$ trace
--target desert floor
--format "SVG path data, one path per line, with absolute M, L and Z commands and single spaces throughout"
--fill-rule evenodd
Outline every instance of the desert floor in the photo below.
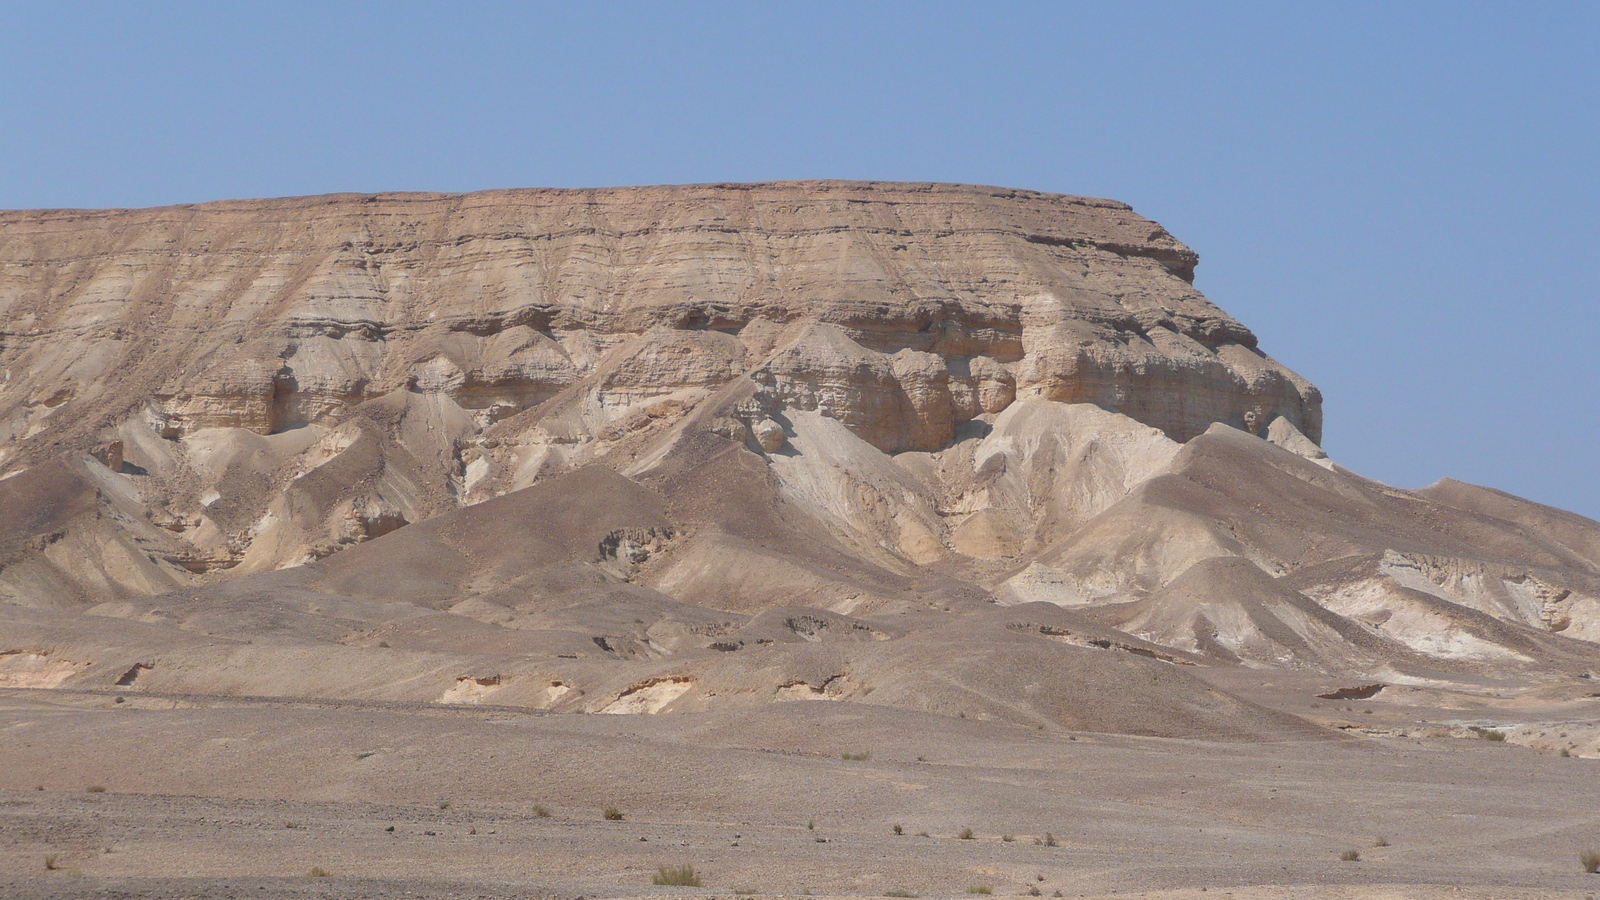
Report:
M 1314 711 L 1332 725 L 1343 715 L 1362 727 L 1253 744 L 1056 732 L 847 703 L 803 701 L 699 715 L 549 715 L 508 708 L 269 700 L 9 689 L 0 697 L 0 897 L 290 897 L 965 896 L 987 887 L 995 896 L 1215 898 L 1590 898 L 1600 894 L 1600 876 L 1583 873 L 1577 854 L 1600 845 L 1600 761 L 1394 724 L 1403 711 L 1360 701 Z M 688 864 L 703 875 L 704 888 L 653 886 L 658 866 Z

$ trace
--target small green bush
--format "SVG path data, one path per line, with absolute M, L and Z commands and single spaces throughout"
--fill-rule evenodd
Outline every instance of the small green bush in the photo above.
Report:
M 967 888 L 967 893 L 975 895 L 991 895 L 993 892 L 993 887 L 986 885 L 972 885 Z
M 842 754 L 842 759 L 848 761 L 865 761 L 871 758 L 870 752 L 853 753 L 847 752 Z
M 903 826 L 900 824 L 895 824 L 892 828 L 894 834 L 898 836 L 903 834 Z
M 658 867 L 658 872 L 651 880 L 656 885 L 675 886 L 703 887 L 701 878 L 690 864 L 684 864 L 676 867 L 663 865 Z

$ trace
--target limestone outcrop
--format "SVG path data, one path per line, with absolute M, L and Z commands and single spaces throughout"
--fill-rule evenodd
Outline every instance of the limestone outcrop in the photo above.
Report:
M 753 371 L 776 403 L 826 409 L 886 451 L 942 447 L 958 422 L 1001 410 L 1018 392 L 1122 411 L 1183 441 L 1218 421 L 1257 431 L 1283 415 L 1314 442 L 1320 438 L 1320 400 L 1314 388 L 1258 351 L 1254 336 L 1191 287 L 1196 255 L 1157 225 L 1113 201 L 977 187 L 820 182 L 595 190 L 334 196 L 117 211 L 0 212 L 0 355 L 6 374 L 0 401 L 0 434 L 24 451 L 107 425 L 145 404 L 168 437 L 214 427 L 241 427 L 264 435 L 340 418 L 364 403 L 399 390 L 446 395 L 483 426 L 537 405 L 603 371 L 595 403 L 611 413 L 678 389 L 715 385 Z

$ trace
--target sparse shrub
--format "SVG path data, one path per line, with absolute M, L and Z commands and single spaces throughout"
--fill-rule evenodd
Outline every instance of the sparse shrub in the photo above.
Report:
M 1374 842 L 1373 847 L 1378 848 L 1387 847 L 1391 845 L 1385 836 L 1379 835 Z
M 1060 846 L 1051 832 L 1046 832 L 1043 838 L 1034 838 L 1034 844 L 1038 846 L 1053 847 Z
M 1002 842 L 1010 843 L 1015 841 L 1015 836 L 1010 834 L 1002 834 L 1001 838 Z
M 926 838 L 930 837 L 929 833 L 926 831 L 920 831 L 916 833 L 917 838 L 918 837 Z
M 552 816 L 551 810 L 542 804 L 535 804 L 531 811 L 534 816 L 541 818 L 547 818 Z
M 285 829 L 295 829 L 299 827 L 299 823 L 292 821 L 287 821 L 283 824 Z
M 1042 896 L 1042 891 L 1036 886 L 1030 886 L 1026 892 L 1028 896 L 1037 897 Z
M 1052 895 L 1053 898 L 1062 898 L 1063 894 L 1061 890 L 1057 889 L 1059 890 L 1054 891 Z
M 381 641 L 376 645 L 380 648 L 386 648 L 384 649 L 390 648 L 390 644 L 386 641 Z
M 1571 757 L 1571 751 L 1567 748 L 1562 748 L 1559 752 L 1559 756 L 1563 758 L 1567 758 Z
M 603 814 L 604 819 L 608 821 L 623 821 L 624 815 L 619 808 L 614 805 L 605 807 Z
M 45 855 L 44 866 L 47 871 L 53 871 L 59 869 L 59 859 L 58 854 L 53 853 Z
M 892 829 L 894 834 L 898 836 L 903 834 L 903 826 L 900 824 L 895 824 Z
M 975 837 L 975 833 L 971 827 L 965 827 L 958 833 L 958 838 L 962 840 L 973 840 Z
M 106 787 L 102 785 L 91 785 L 85 788 L 86 792 L 93 793 L 102 793 L 107 791 Z
M 1493 742 L 1502 742 L 1506 741 L 1507 735 L 1505 731 L 1497 729 L 1490 729 L 1474 726 L 1470 730 L 1474 732 L 1480 739 Z
M 690 864 L 684 864 L 679 866 L 670 866 L 662 865 L 658 867 L 658 873 L 651 879 L 654 885 L 677 886 L 703 887 L 701 878 Z
M 975 895 L 991 895 L 993 892 L 993 887 L 986 885 L 972 885 L 967 888 L 967 893 Z
M 1360 854 L 1358 850 L 1353 849 L 1349 849 L 1342 852 L 1339 857 L 1341 861 L 1349 862 L 1360 861 Z
M 842 754 L 842 759 L 848 761 L 865 761 L 871 758 L 870 752 L 853 753 L 847 752 Z
M 319 866 L 313 866 L 309 871 L 307 877 L 312 878 L 327 878 L 331 877 L 331 873 Z
M 737 896 L 753 896 L 761 893 L 758 889 L 750 887 L 736 887 L 733 893 Z
M 815 824 L 814 820 L 808 819 L 806 827 L 809 830 L 815 831 Z
M 438 809 L 442 811 L 450 809 L 451 805 L 449 801 L 440 801 L 437 805 Z
M 891 889 L 884 892 L 883 896 L 893 898 L 917 898 L 919 895 L 903 889 Z
M 1579 853 L 1579 859 L 1585 872 L 1593 874 L 1600 873 L 1600 850 L 1589 850 Z

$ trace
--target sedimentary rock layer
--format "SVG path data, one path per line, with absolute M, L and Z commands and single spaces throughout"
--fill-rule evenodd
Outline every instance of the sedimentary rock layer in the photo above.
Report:
M 328 196 L 128 210 L 0 212 L 0 438 L 16 454 L 86 440 L 142 407 L 168 437 L 225 425 L 267 434 L 340 418 L 361 404 L 397 391 L 446 395 L 483 426 L 537 405 L 593 375 L 603 375 L 594 403 L 609 414 L 680 389 L 714 386 L 748 374 L 767 407 L 820 409 L 883 450 L 934 450 L 949 443 L 956 425 L 1030 394 L 1119 411 L 1183 441 L 1219 421 L 1257 433 L 1281 416 L 1314 441 L 1320 440 L 1320 398 L 1315 388 L 1257 350 L 1255 336 L 1191 287 L 1196 255 L 1157 225 L 1115 201 L 982 187 L 918 184 L 799 182 L 782 184 Z

